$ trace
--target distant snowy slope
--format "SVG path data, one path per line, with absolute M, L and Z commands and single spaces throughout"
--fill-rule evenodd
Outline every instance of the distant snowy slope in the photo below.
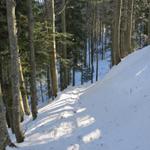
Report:
M 150 46 L 139 50 L 128 56 L 118 65 L 112 68 L 110 72 L 106 75 L 104 79 L 91 86 L 83 86 L 68 89 L 61 94 L 59 96 L 56 101 L 53 102 L 40 109 L 38 118 L 33 122 L 31 118 L 25 121 L 23 125 L 26 130 L 26 138 L 24 143 L 18 145 L 21 150 L 149 150 L 150 148 Z M 11 148 L 7 148 L 7 150 L 12 150 Z

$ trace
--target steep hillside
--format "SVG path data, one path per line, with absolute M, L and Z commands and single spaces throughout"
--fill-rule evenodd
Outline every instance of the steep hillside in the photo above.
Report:
M 149 46 L 130 55 L 126 58 L 117 66 L 112 69 L 102 82 L 98 82 L 95 86 L 89 89 L 81 98 L 88 111 L 91 115 L 95 117 L 96 123 L 95 127 L 99 127 L 102 133 L 102 138 L 98 144 L 101 144 L 101 150 L 148 150 L 150 147 L 150 141 L 149 143 L 150 135 L 150 129 L 149 131 L 150 123 L 150 46 Z M 99 147 L 94 149 L 99 150 Z
M 31 118 L 27 119 L 23 125 L 26 131 L 26 138 L 24 143 L 18 145 L 21 150 L 93 150 L 148 150 L 150 146 L 149 138 L 150 140 L 150 46 L 133 53 L 127 57 L 117 66 L 113 67 L 111 71 L 106 76 L 102 81 L 98 82 L 94 85 L 88 87 L 84 86 L 75 88 L 71 88 L 62 94 L 60 94 L 57 100 L 40 109 L 38 119 L 33 122 Z

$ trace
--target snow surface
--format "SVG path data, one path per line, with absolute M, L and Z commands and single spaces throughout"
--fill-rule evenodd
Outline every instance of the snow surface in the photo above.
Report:
M 135 52 L 124 59 L 122 61 L 119 65 L 112 68 L 102 81 L 100 81 L 93 85 L 87 86 L 86 85 L 75 88 L 71 87 L 58 96 L 57 100 L 39 109 L 39 114 L 37 119 L 33 122 L 31 117 L 26 119 L 26 120 L 23 124 L 25 131 L 26 138 L 24 143 L 17 144 L 20 150 L 92 150 L 150 150 L 150 46 L 147 47 Z M 11 148 L 7 148 L 7 150 L 12 150 Z

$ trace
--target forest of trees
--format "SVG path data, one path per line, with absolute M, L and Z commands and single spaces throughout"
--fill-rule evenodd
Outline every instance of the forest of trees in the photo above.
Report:
M 8 134 L 7 127 L 15 134 L 16 140 L 18 143 L 23 142 L 25 137 L 21 125 L 24 120 L 24 116 L 32 114 L 33 120 L 38 117 L 38 94 L 39 82 L 42 90 L 42 86 L 45 86 L 47 91 L 46 94 L 49 99 L 53 100 L 57 97 L 58 91 L 62 91 L 70 85 L 74 86 L 76 85 L 75 72 L 81 72 L 81 85 L 88 81 L 92 83 L 98 80 L 99 59 L 104 60 L 106 51 L 111 51 L 111 67 L 118 64 L 121 60 L 123 58 L 135 50 L 144 46 L 150 44 L 150 0 L 21 0 L 0 0 L 0 150 L 4 150 L 7 145 L 14 146 L 11 141 Z M 42 85 L 42 80 L 45 80 L 46 85 Z M 96 62 L 96 69 L 94 69 L 94 62 Z

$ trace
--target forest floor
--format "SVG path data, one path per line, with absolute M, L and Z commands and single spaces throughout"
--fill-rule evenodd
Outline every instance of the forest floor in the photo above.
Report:
M 150 147 L 150 75 L 150 46 L 137 51 L 128 56 L 118 65 L 113 67 L 103 80 L 88 86 L 71 87 L 60 94 L 56 100 L 45 106 L 39 109 L 39 114 L 37 119 L 33 122 L 31 117 L 28 117 L 23 124 L 26 138 L 24 143 L 17 144 L 20 150 L 92 150 L 148 150 Z M 12 150 L 11 148 L 7 148 L 7 150 Z

